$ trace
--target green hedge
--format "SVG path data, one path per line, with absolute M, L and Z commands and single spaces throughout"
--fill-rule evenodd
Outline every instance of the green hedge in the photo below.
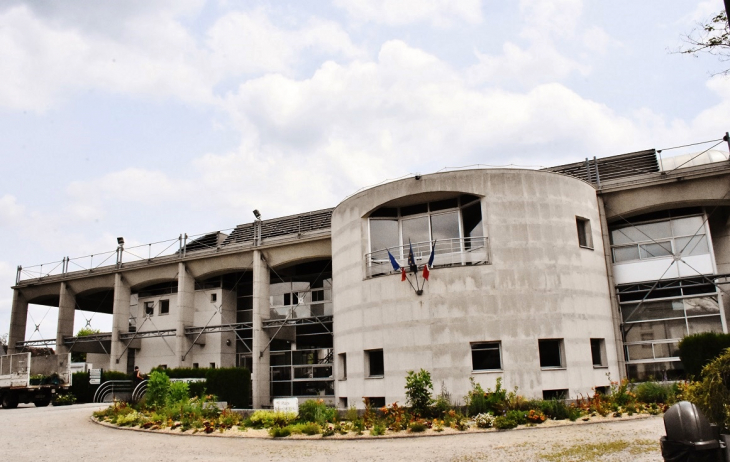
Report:
M 72 385 L 70 388 L 71 393 L 77 398 L 77 403 L 88 403 L 93 402 L 94 393 L 95 393 L 98 386 L 89 384 L 89 372 L 78 372 L 73 374 L 72 379 Z M 102 383 L 111 380 L 129 380 L 130 376 L 122 372 L 112 371 L 103 371 L 102 376 Z
M 679 352 L 681 361 L 688 377 L 692 377 L 699 378 L 703 367 L 721 354 L 725 350 L 730 347 L 730 334 L 706 332 L 706 333 L 695 334 L 684 337 L 679 344 Z
M 251 377 L 249 370 L 242 368 L 178 368 L 166 369 L 156 368 L 152 370 L 163 372 L 170 378 L 205 378 L 207 382 L 189 383 L 190 396 L 200 396 L 205 393 L 216 395 L 221 400 L 236 408 L 247 408 L 249 404 Z

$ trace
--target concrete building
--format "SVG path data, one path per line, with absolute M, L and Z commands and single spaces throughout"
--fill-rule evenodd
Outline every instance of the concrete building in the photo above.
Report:
M 407 370 L 429 369 L 438 392 L 442 386 L 458 399 L 470 389 L 469 378 L 493 389 L 498 379 L 529 397 L 578 396 L 609 385 L 609 378 L 673 378 L 682 373 L 676 344 L 686 334 L 708 331 L 727 332 L 725 291 L 730 273 L 730 162 L 720 150 L 669 160 L 650 150 L 539 170 L 475 169 L 439 173 L 398 180 L 361 191 L 330 209 L 245 224 L 233 229 L 130 248 L 120 239 L 116 252 L 32 267 L 19 267 L 14 293 L 9 341 L 11 351 L 55 342 L 57 350 L 87 352 L 96 364 L 126 372 L 136 363 L 144 372 L 154 367 L 246 367 L 252 370 L 253 407 L 269 407 L 272 397 L 320 397 L 342 407 L 361 406 L 365 396 L 375 404 L 405 401 L 404 387 Z M 57 339 L 25 340 L 28 303 L 58 307 Z M 75 338 L 73 328 L 76 309 L 113 315 L 113 332 Z M 425 282 L 423 268 L 433 254 L 430 278 Z M 407 269 L 405 281 L 392 262 Z

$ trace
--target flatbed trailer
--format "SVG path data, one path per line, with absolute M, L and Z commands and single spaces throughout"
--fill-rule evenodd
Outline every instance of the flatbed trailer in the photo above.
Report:
M 20 354 L 4 355 L 0 356 L 0 402 L 3 408 L 8 409 L 17 407 L 19 403 L 28 403 L 32 402 L 38 407 L 48 406 L 56 393 L 60 390 L 67 389 L 71 384 L 70 361 L 70 354 L 60 355 L 31 356 L 31 353 L 18 353 Z M 33 383 L 37 379 L 30 379 L 34 376 L 44 376 L 38 383 Z

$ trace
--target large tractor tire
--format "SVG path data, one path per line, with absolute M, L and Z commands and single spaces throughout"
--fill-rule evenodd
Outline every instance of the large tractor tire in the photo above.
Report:
M 12 392 L 8 392 L 2 395 L 2 407 L 6 409 L 10 409 L 17 408 L 18 404 L 18 397 L 16 393 Z

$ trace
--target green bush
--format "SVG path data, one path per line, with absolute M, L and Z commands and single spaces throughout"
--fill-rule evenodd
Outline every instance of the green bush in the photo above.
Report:
M 422 422 L 417 421 L 410 424 L 408 430 L 413 433 L 418 433 L 423 432 L 427 429 L 426 424 Z
M 287 437 L 291 435 L 291 431 L 292 432 L 290 427 L 286 426 L 287 427 L 272 427 L 269 429 L 269 433 L 271 437 L 278 438 Z
M 468 415 L 476 415 L 482 413 L 491 413 L 499 414 L 508 409 L 507 394 L 507 390 L 502 387 L 501 377 L 497 377 L 495 390 L 492 393 L 491 389 L 483 390 L 480 384 L 475 382 L 471 376 L 470 379 L 472 389 L 465 397 L 465 402 L 467 407 Z
M 276 411 L 262 410 L 257 410 L 248 419 L 248 421 L 253 428 L 270 428 L 275 426 L 280 427 L 288 426 L 293 421 L 296 419 L 296 414 Z
M 494 428 L 501 430 L 510 429 L 517 427 L 518 425 L 517 421 L 512 418 L 505 416 L 500 416 L 495 418 L 494 423 Z
M 299 422 L 313 422 L 323 427 L 328 422 L 335 422 L 338 414 L 336 409 L 328 406 L 321 400 L 307 400 L 299 406 Z
M 150 374 L 145 399 L 147 405 L 153 407 L 161 407 L 165 405 L 169 393 L 170 383 L 169 377 L 163 372 L 159 371 L 155 371 Z
M 221 400 L 227 402 L 229 406 L 236 408 L 247 408 L 248 406 L 251 387 L 251 375 L 247 368 L 219 368 L 217 369 L 208 369 L 206 373 L 206 383 L 208 392 L 217 396 Z
M 188 400 L 190 396 L 189 395 L 189 390 L 188 383 L 179 381 L 177 382 L 170 382 L 166 399 L 166 403 L 170 405 Z
M 709 363 L 702 371 L 701 380 L 689 384 L 686 391 L 686 398 L 700 409 L 710 421 L 727 430 L 730 428 L 730 349 L 726 351 Z
M 703 367 L 730 347 L 730 334 L 706 332 L 705 333 L 695 334 L 684 337 L 679 344 L 679 355 L 687 376 L 691 378 L 699 378 Z
M 539 409 L 548 418 L 556 420 L 563 420 L 570 419 L 571 415 L 571 408 L 562 400 L 553 399 L 551 400 L 544 400 L 539 402 Z
M 430 373 L 422 368 L 419 372 L 407 371 L 405 390 L 407 401 L 407 405 L 411 407 L 412 412 L 420 416 L 429 416 L 431 413 L 431 406 L 434 401 L 432 397 L 433 387 Z
M 523 425 L 527 423 L 526 413 L 524 411 L 516 410 L 511 410 L 506 413 L 505 417 L 516 422 L 519 425 Z
M 672 385 L 665 385 L 655 382 L 645 382 L 637 385 L 633 391 L 639 401 L 645 403 L 668 403 L 673 395 Z
M 370 432 L 370 435 L 375 436 L 381 436 L 385 434 L 386 428 L 383 424 L 377 423 L 375 424 L 374 424 Z
M 299 430 L 304 434 L 310 436 L 315 435 L 321 433 L 321 429 L 323 429 L 318 424 L 313 422 L 309 422 L 309 423 L 300 424 Z

